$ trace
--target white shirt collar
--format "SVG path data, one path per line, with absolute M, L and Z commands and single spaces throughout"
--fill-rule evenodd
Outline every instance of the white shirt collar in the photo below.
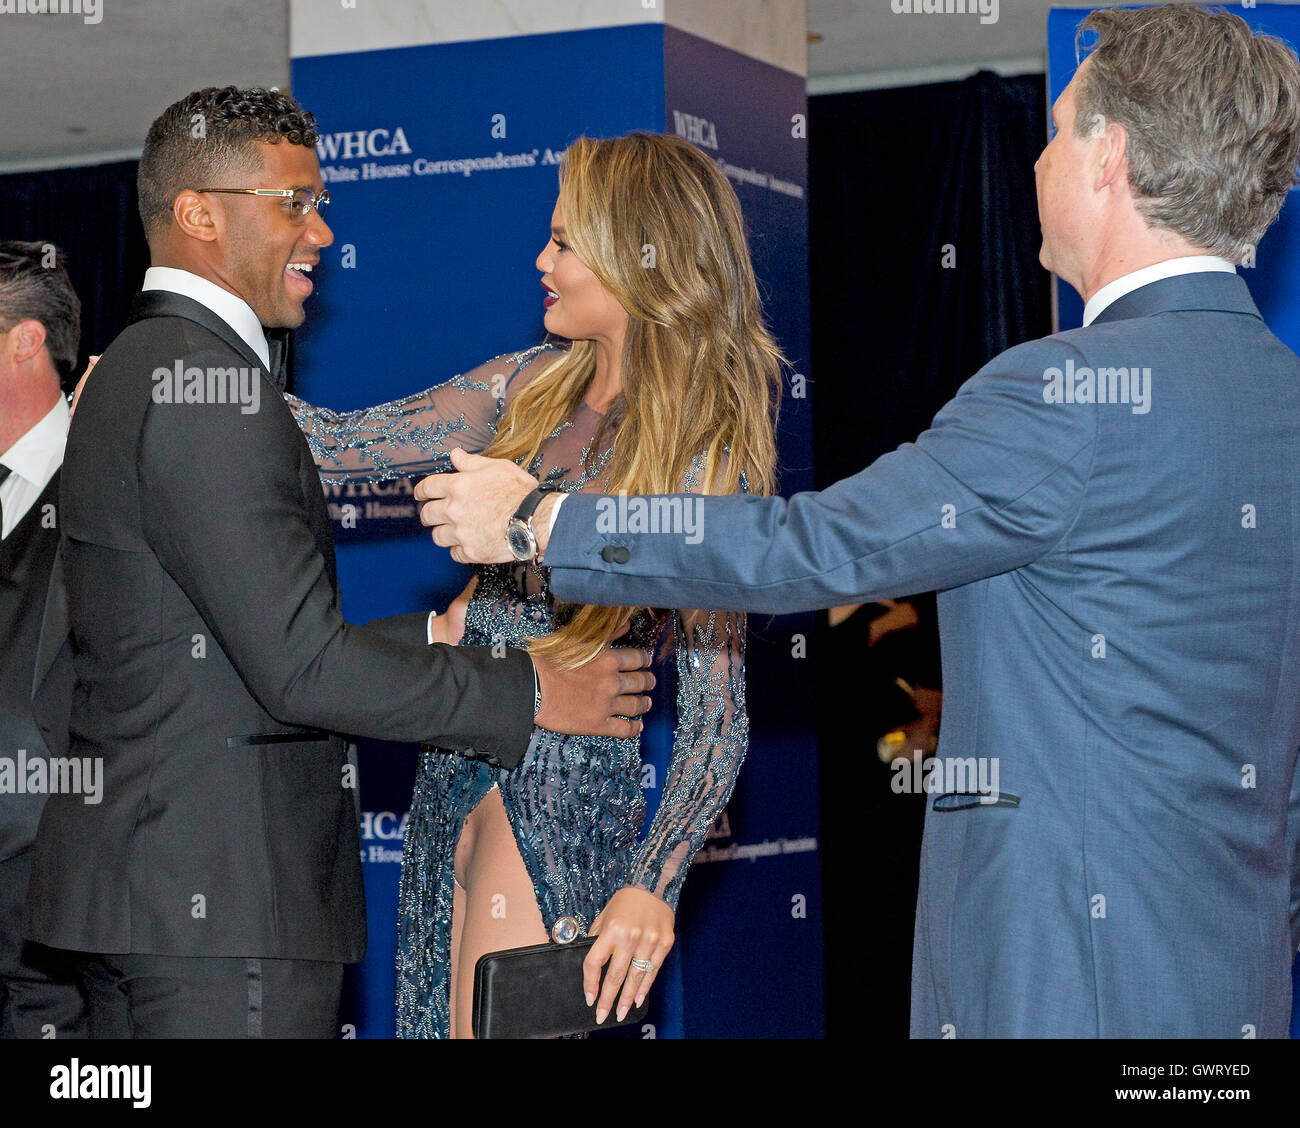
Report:
M 69 407 L 61 394 L 50 411 L 7 450 L 0 454 L 0 462 L 9 468 L 14 474 L 42 490 L 62 462 L 69 420 Z
M 1215 256 L 1188 256 L 1164 260 L 1117 278 L 1099 289 L 1085 304 L 1082 326 L 1089 326 L 1101 312 L 1120 297 L 1158 280 L 1189 273 L 1210 272 L 1236 273 L 1236 267 L 1228 260 Z
M 150 267 L 146 272 L 141 290 L 163 290 L 189 297 L 203 305 L 223 320 L 254 350 L 269 372 L 271 367 L 268 346 L 258 317 L 245 301 L 214 283 L 182 269 L 163 267 Z

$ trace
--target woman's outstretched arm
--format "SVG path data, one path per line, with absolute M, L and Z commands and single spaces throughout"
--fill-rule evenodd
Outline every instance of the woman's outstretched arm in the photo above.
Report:
M 402 399 L 350 412 L 334 412 L 286 394 L 285 398 L 306 438 L 323 481 L 376 481 L 452 470 L 448 455 L 456 446 L 475 453 L 485 448 L 494 438 L 506 405 L 523 387 L 562 355 L 557 347 L 545 344 L 517 353 L 505 354 L 443 383 Z

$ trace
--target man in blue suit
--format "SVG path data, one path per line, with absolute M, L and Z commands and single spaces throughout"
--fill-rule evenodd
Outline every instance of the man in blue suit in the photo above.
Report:
M 1300 360 L 1269 331 L 1232 263 L 1251 253 L 1291 189 L 1300 153 L 1300 68 L 1292 51 L 1231 15 L 1175 6 L 1094 12 L 1083 24 L 1100 38 L 1053 109 L 1054 135 L 1036 165 L 1044 264 L 1085 297 L 1084 327 L 1011 348 L 976 373 L 920 437 L 831 488 L 789 499 L 706 498 L 702 537 L 607 529 L 610 499 L 581 495 L 544 499 L 531 522 L 556 595 L 570 601 L 791 612 L 938 589 L 944 664 L 943 791 L 927 811 L 913 968 L 913 1036 L 1285 1037 L 1289 1026 L 1292 958 L 1300 939 L 1300 789 Z M 507 518 L 536 484 L 515 466 L 457 454 L 462 474 L 429 479 L 418 489 L 436 540 L 468 559 L 503 560 Z

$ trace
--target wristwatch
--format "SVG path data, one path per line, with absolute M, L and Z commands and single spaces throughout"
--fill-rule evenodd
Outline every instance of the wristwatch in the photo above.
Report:
M 528 494 L 508 523 L 506 536 L 507 544 L 513 557 L 520 562 L 534 562 L 538 554 L 538 542 L 532 526 L 532 518 L 543 497 L 548 493 L 555 492 L 554 487 L 541 485 Z

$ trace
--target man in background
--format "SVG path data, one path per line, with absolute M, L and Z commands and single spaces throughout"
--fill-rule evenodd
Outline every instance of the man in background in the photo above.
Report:
M 75 370 L 81 306 L 64 266 L 63 254 L 50 243 L 0 241 L 0 640 L 0 896 L 0 1038 L 27 1038 L 85 1036 L 85 1006 L 81 989 L 65 953 L 23 940 L 21 925 L 30 872 L 30 852 L 49 785 L 48 762 L 51 751 L 60 756 L 66 747 L 48 748 L 31 706 L 34 670 L 50 573 L 58 542 L 57 501 L 68 419 L 62 385 Z

